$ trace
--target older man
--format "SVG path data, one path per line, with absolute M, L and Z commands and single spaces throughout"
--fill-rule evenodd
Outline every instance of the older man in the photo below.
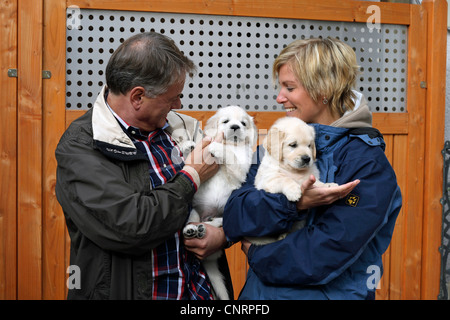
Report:
M 71 264 L 80 267 L 81 288 L 69 288 L 68 299 L 208 299 L 212 297 L 209 281 L 196 257 L 204 257 L 224 247 L 226 240 L 222 229 L 209 226 L 205 239 L 186 240 L 186 247 L 193 252 L 186 251 L 180 231 L 187 219 L 191 200 L 200 183 L 214 175 L 218 168 L 205 148 L 211 141 L 201 139 L 202 135 L 196 120 L 171 111 L 181 107 L 180 98 L 187 75 L 192 75 L 195 70 L 193 62 L 183 55 L 171 39 L 158 33 L 144 33 L 129 38 L 112 55 L 106 69 L 106 83 L 92 109 L 71 124 L 61 139 L 56 150 L 57 174 L 56 194 L 64 212 L 71 241 Z M 188 141 L 199 142 L 189 156 L 181 146 Z

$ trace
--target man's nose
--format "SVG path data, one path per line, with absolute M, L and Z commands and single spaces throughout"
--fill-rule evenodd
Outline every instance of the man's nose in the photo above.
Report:
M 172 104 L 171 109 L 180 109 L 182 104 L 181 103 L 181 99 L 179 98 Z

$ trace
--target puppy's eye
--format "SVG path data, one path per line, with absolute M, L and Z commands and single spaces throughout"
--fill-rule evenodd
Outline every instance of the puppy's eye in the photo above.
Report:
M 225 124 L 229 122 L 229 120 L 227 119 L 225 120 L 221 123 Z
M 312 145 L 310 144 L 309 143 L 308 148 L 311 148 Z
M 246 124 L 245 122 L 241 122 L 241 123 L 245 128 Z
M 292 143 L 291 144 L 290 142 L 289 147 L 294 148 L 296 148 L 298 144 L 295 142 Z

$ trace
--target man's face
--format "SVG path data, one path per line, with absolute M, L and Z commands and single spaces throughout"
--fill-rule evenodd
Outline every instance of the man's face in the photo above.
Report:
M 147 128 L 141 128 L 148 131 L 152 131 L 158 128 L 162 128 L 166 122 L 166 118 L 171 109 L 181 109 L 181 101 L 180 97 L 182 93 L 184 87 L 185 81 L 185 77 L 178 83 L 174 84 L 170 86 L 167 92 L 158 96 L 154 98 L 149 98 L 145 96 L 142 97 L 143 101 L 142 105 L 138 114 L 138 118 L 140 122 L 146 124 Z

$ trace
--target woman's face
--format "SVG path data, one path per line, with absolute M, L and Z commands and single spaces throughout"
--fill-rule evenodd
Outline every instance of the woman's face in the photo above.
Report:
M 280 86 L 280 91 L 276 99 L 277 103 L 283 104 L 287 116 L 299 118 L 307 123 L 318 123 L 328 125 L 338 119 L 333 117 L 327 104 L 323 104 L 322 99 L 317 102 L 314 102 L 302 85 L 297 80 L 289 65 L 285 64 L 280 69 L 278 73 L 279 84 Z

